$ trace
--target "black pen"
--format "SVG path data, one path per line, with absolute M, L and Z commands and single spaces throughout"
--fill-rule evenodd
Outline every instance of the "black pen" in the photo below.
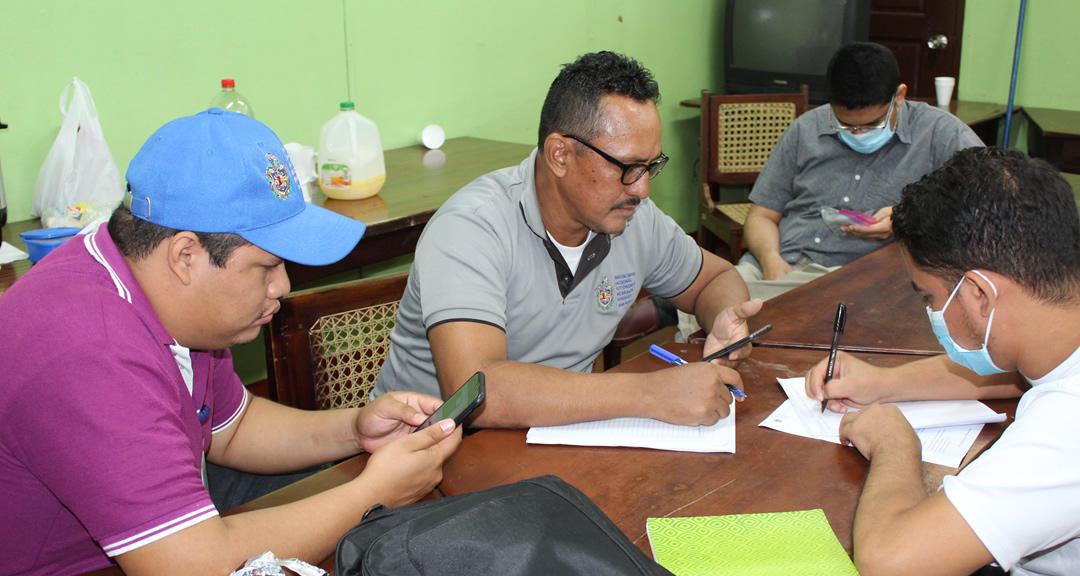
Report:
M 825 388 L 824 384 L 831 380 L 833 376 L 840 335 L 843 333 L 846 322 L 846 306 L 841 302 L 838 305 L 834 328 L 833 337 L 828 361 L 827 370 L 823 384 L 821 411 L 824 413 L 827 408 L 828 399 L 825 395 Z
M 716 359 L 721 358 L 742 347 L 757 340 L 758 338 L 772 329 L 772 324 L 765 326 L 746 337 L 714 353 L 702 358 L 701 362 L 709 362 Z

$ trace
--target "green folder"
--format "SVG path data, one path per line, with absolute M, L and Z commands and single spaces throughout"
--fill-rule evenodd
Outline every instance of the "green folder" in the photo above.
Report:
M 836 537 L 822 509 L 804 511 L 703 517 L 669 518 L 647 518 L 647 529 L 655 560 L 677 576 L 773 575 L 780 576 L 858 576 L 858 572 Z

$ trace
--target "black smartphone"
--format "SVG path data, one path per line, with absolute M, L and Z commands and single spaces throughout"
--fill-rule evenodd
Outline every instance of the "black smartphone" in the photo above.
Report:
M 460 426 L 465 419 L 478 407 L 484 402 L 486 393 L 485 384 L 485 375 L 481 372 L 477 372 L 452 395 L 424 422 L 413 432 L 418 432 L 437 422 L 450 418 L 454 420 L 456 426 Z

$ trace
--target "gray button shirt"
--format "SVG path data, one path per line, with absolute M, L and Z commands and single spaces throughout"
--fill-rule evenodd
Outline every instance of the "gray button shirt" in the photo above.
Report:
M 921 102 L 906 101 L 899 111 L 896 133 L 880 150 L 868 155 L 856 152 L 843 143 L 830 127 L 831 107 L 824 105 L 804 113 L 785 131 L 770 155 L 749 196 L 752 202 L 783 214 L 779 226 L 781 256 L 792 265 L 805 258 L 827 267 L 844 265 L 891 242 L 867 241 L 846 235 L 838 236 L 826 226 L 820 215 L 820 207 L 844 208 L 872 214 L 883 207 L 896 205 L 903 187 L 939 167 L 957 150 L 984 145 L 969 127 L 949 113 Z
M 573 276 L 549 238 L 540 214 L 534 180 L 537 151 L 517 166 L 497 171 L 476 179 L 449 199 L 430 220 L 421 236 L 391 339 L 391 346 L 374 389 L 375 396 L 393 390 L 411 390 L 441 397 L 427 331 L 442 322 L 469 321 L 486 323 L 506 331 L 509 359 L 587 373 L 600 352 L 610 341 L 618 324 L 642 288 L 662 297 L 677 296 L 691 285 L 701 270 L 703 256 L 693 239 L 649 200 L 643 200 L 621 235 L 597 234 L 589 243 Z

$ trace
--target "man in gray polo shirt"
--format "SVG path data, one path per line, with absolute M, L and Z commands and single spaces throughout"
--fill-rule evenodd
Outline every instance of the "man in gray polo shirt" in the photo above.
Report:
M 648 199 L 650 181 L 668 161 L 661 149 L 661 124 L 656 105 L 660 93 L 651 73 L 633 60 L 608 52 L 585 55 L 563 69 L 550 88 L 541 113 L 539 148 L 519 165 L 483 176 L 456 193 L 430 220 L 420 240 L 387 357 L 375 388 L 375 395 L 394 390 L 419 390 L 448 397 L 476 371 L 486 372 L 488 396 L 474 423 L 488 428 L 551 425 L 628 416 L 649 417 L 680 424 L 711 424 L 728 415 L 732 397 L 724 384 L 742 387 L 738 373 L 725 364 L 748 356 L 745 347 L 721 363 L 694 363 L 649 374 L 589 374 L 592 364 L 642 289 L 669 299 L 678 309 L 693 313 L 709 333 L 706 353 L 747 335 L 745 319 L 759 311 L 762 303 L 748 300 L 745 285 L 730 263 L 704 251 Z
M 893 240 L 890 215 L 904 185 L 941 166 L 956 150 L 983 145 L 976 135 L 956 117 L 934 106 L 905 100 L 907 85 L 901 84 L 895 56 L 885 47 L 871 43 L 856 43 L 843 47 L 832 58 L 827 73 L 830 104 L 806 112 L 786 130 L 771 154 L 748 198 L 754 203 L 745 223 L 745 238 L 749 252 L 737 266 L 753 296 L 768 299 L 882 247 Z M 823 217 L 822 208 L 866 213 L 876 222 L 869 225 L 849 224 L 832 231 Z

